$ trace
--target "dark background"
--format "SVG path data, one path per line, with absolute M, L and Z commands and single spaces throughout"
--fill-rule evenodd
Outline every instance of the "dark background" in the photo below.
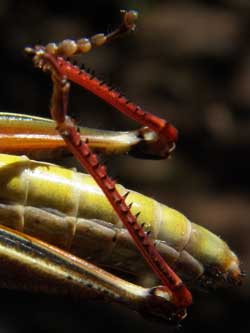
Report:
M 119 9 L 139 9 L 140 17 L 135 33 L 82 57 L 85 65 L 96 70 L 98 77 L 104 78 L 122 91 L 128 98 L 142 106 L 147 110 L 171 121 L 179 129 L 180 137 L 176 150 L 171 161 L 142 161 L 127 157 L 111 158 L 108 163 L 112 176 L 128 187 L 144 193 L 181 211 L 193 221 L 208 228 L 226 240 L 241 259 L 243 269 L 248 273 L 241 288 L 219 290 L 209 293 L 195 293 L 195 299 L 181 330 L 185 332 L 214 332 L 232 329 L 241 332 L 249 331 L 249 295 L 250 247 L 249 243 L 250 223 L 249 201 L 250 75 L 250 6 L 249 0 L 193 1 L 95 1 L 69 2 L 65 5 L 58 1 L 22 1 L 0 0 L 0 18 L 1 110 L 37 115 L 48 116 L 51 84 L 48 76 L 33 68 L 30 60 L 23 55 L 24 46 L 90 35 L 100 32 L 105 32 L 119 23 Z M 0 332 L 64 332 L 73 331 L 96 332 L 103 328 L 113 331 L 128 331 L 163 332 L 170 331 L 170 327 L 149 322 L 137 315 L 115 305 L 104 305 L 1 290 L 0 315 Z M 93 96 L 77 87 L 73 87 L 71 94 L 70 110 L 82 125 L 117 130 L 136 128 L 135 124 L 129 121 Z

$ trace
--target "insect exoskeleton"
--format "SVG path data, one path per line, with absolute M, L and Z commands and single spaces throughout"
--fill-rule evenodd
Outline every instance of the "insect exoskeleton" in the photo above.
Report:
M 100 189 L 89 175 L 83 174 L 52 164 L 31 160 L 24 156 L 17 156 L 0 154 L 0 179 L 1 185 L 0 202 L 0 223 L 58 246 L 80 257 L 89 259 L 98 264 L 138 275 L 148 271 L 147 265 L 135 248 L 132 240 Z M 133 203 L 132 210 L 134 214 L 140 213 L 138 220 L 153 240 L 157 249 L 168 263 L 188 282 L 195 284 L 199 282 L 204 286 L 215 285 L 221 286 L 239 282 L 241 275 L 238 258 L 222 239 L 199 225 L 192 223 L 181 213 L 137 192 L 127 190 L 122 185 L 117 185 L 118 192 L 126 196 L 127 203 Z

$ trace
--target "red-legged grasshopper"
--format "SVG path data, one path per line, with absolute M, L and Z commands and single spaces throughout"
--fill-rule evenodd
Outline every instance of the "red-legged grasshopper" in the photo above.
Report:
M 63 57 L 86 52 L 111 40 L 128 31 L 134 30 L 137 14 L 133 11 L 122 11 L 123 21 L 119 29 L 108 35 L 99 34 L 89 39 L 82 39 L 78 41 L 66 40 L 59 44 L 50 43 L 45 47 L 40 46 L 25 49 L 33 58 L 35 65 L 52 74 L 53 86 L 51 113 L 57 128 L 70 150 L 93 177 L 112 206 L 102 203 L 100 209 L 95 199 L 95 214 L 86 217 L 97 219 L 104 216 L 106 220 L 122 221 L 128 230 L 140 252 L 163 285 L 147 290 L 127 283 L 104 272 L 52 247 L 19 234 L 13 235 L 7 230 L 3 231 L 3 239 L 13 239 L 14 247 L 9 246 L 11 252 L 6 256 L 16 263 L 20 257 L 15 249 L 17 243 L 21 254 L 19 266 L 40 268 L 36 271 L 37 278 L 48 276 L 48 281 L 42 289 L 58 280 L 63 283 L 64 291 L 81 293 L 93 298 L 104 293 L 108 299 L 116 300 L 156 317 L 181 320 L 185 317 L 186 309 L 191 303 L 192 299 L 190 292 L 179 277 L 163 258 L 164 254 L 172 266 L 176 266 L 189 276 L 188 269 L 194 270 L 196 277 L 204 281 L 215 280 L 219 283 L 223 280 L 238 282 L 241 274 L 236 256 L 223 241 L 199 226 L 193 225 L 182 215 L 166 207 L 159 205 L 153 216 L 147 215 L 141 217 L 137 214 L 147 210 L 147 204 L 142 199 L 138 200 L 139 210 L 136 206 L 136 194 L 123 190 L 107 175 L 105 167 L 99 163 L 97 157 L 89 148 L 89 140 L 83 140 L 73 121 L 67 114 L 69 84 L 68 80 L 78 83 L 130 117 L 147 127 L 140 130 L 141 136 L 150 134 L 150 152 L 144 155 L 154 154 L 160 158 L 167 158 L 173 149 L 177 138 L 177 130 L 166 121 L 146 112 L 96 78 L 65 61 Z M 12 158 L 3 158 L 1 173 L 2 173 L 3 185 L 7 178 L 5 201 L 13 203 L 10 205 L 4 204 L 3 211 L 21 217 L 16 228 L 22 231 L 29 229 L 32 234 L 46 233 L 46 224 L 42 224 L 38 217 L 34 219 L 43 231 L 33 232 L 34 222 L 26 224 L 28 214 L 40 216 L 45 222 L 48 214 L 59 213 L 66 214 L 68 218 L 63 218 L 63 228 L 67 237 L 63 237 L 65 249 L 78 248 L 79 230 L 83 229 L 81 218 L 81 209 L 87 211 L 82 203 L 80 188 L 85 188 L 85 181 L 77 174 L 73 173 L 63 178 L 60 174 L 68 174 L 64 169 L 22 158 Z M 159 243 L 145 233 L 144 228 L 153 229 L 153 236 L 160 239 Z M 49 198 L 42 200 L 40 190 L 45 187 L 49 192 Z M 61 190 L 55 190 L 52 184 L 61 182 L 62 186 Z M 92 186 L 90 192 L 100 192 L 97 186 L 93 191 L 93 180 L 87 180 Z M 44 212 L 40 209 L 39 202 L 51 211 Z M 157 205 L 153 200 L 147 199 L 150 207 Z M 25 252 L 25 246 L 31 241 L 32 246 Z M 106 225 L 95 221 L 99 229 Z M 65 207 L 66 201 L 69 206 L 69 212 Z M 135 207 L 126 203 L 131 201 Z M 16 198 L 21 196 L 20 203 Z M 59 266 L 64 268 L 61 273 Z M 101 203 L 105 201 L 102 195 Z M 60 209 L 54 202 L 59 203 Z M 165 223 L 163 216 L 167 216 Z M 116 243 L 117 236 L 113 236 Z M 151 223 L 151 219 L 157 221 Z

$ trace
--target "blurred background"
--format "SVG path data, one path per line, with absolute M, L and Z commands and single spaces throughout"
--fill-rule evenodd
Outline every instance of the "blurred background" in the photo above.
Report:
M 230 329 L 245 332 L 250 329 L 249 310 L 250 282 L 250 241 L 249 178 L 250 156 L 250 4 L 249 0 L 131 1 L 96 1 L 68 2 L 66 6 L 59 1 L 28 1 L 0 0 L 1 82 L 0 110 L 48 117 L 51 89 L 50 77 L 33 68 L 31 61 L 24 55 L 23 48 L 28 45 L 43 44 L 68 38 L 77 38 L 111 30 L 119 24 L 119 9 L 138 9 L 140 16 L 136 32 L 123 39 L 87 54 L 81 60 L 86 66 L 95 70 L 98 77 L 109 82 L 133 101 L 151 112 L 172 122 L 179 129 L 179 140 L 172 159 L 168 161 L 143 161 L 124 156 L 109 158 L 107 163 L 113 177 L 125 186 L 144 193 L 184 213 L 190 220 L 204 226 L 222 237 L 238 255 L 247 274 L 242 287 L 205 293 L 195 292 L 193 304 L 181 330 L 185 332 L 215 332 Z M 150 323 L 136 314 L 114 305 L 104 305 L 1 290 L 0 317 L 0 332 L 64 332 L 80 330 L 87 332 L 96 332 L 105 327 L 111 331 L 126 331 L 163 332 L 177 329 L 155 323 Z M 115 130 L 124 130 L 136 128 L 136 124 L 128 120 L 94 96 L 75 86 L 71 89 L 70 111 L 79 121 L 80 125 Z

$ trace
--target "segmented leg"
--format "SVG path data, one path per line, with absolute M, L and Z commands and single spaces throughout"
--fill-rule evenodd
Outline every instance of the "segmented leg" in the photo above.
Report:
M 34 55 L 34 62 L 37 67 L 44 67 L 42 58 L 47 58 L 48 62 L 53 63 L 54 68 L 60 75 L 90 91 L 118 110 L 139 123 L 150 128 L 157 134 L 154 145 L 151 145 L 155 152 L 154 156 L 159 156 L 159 158 L 167 158 L 175 147 L 175 143 L 178 137 L 178 133 L 175 127 L 165 120 L 147 112 L 137 105 L 131 102 L 118 92 L 94 76 L 65 60 L 63 57 L 68 57 L 76 54 L 89 52 L 93 48 L 100 46 L 120 36 L 125 33 L 135 29 L 135 22 L 138 16 L 137 12 L 133 11 L 122 11 L 123 20 L 119 28 L 113 32 L 107 35 L 102 34 L 98 34 L 89 39 L 84 38 L 77 41 L 69 40 L 65 40 L 58 44 L 50 43 L 46 46 L 36 46 L 34 49 L 29 47 L 25 49 L 28 54 Z
M 67 79 L 79 84 L 105 100 L 105 101 L 130 117 L 154 130 L 158 135 L 155 146 L 161 156 L 168 156 L 173 148 L 174 143 L 177 138 L 177 132 L 175 128 L 164 120 L 146 112 L 132 103 L 104 84 L 97 79 L 92 77 L 87 72 L 80 72 L 78 68 L 73 66 L 61 57 L 55 55 L 61 52 L 49 52 L 43 47 L 37 47 L 34 49 L 26 49 L 29 53 L 34 54 L 34 61 L 36 65 L 44 70 L 48 70 L 52 72 L 53 88 L 51 111 L 52 118 L 57 122 L 57 128 L 67 144 L 70 150 L 83 166 L 93 177 L 103 191 L 119 217 L 126 227 L 132 236 L 137 247 L 149 265 L 162 282 L 165 288 L 160 287 L 159 292 L 171 294 L 170 301 L 175 304 L 177 308 L 186 308 L 192 301 L 192 296 L 181 280 L 163 259 L 155 248 L 153 243 L 144 232 L 142 227 L 137 223 L 137 217 L 131 213 L 130 206 L 125 203 L 126 196 L 121 196 L 116 189 L 115 182 L 107 174 L 105 166 L 101 165 L 96 155 L 90 149 L 87 142 L 83 142 L 74 123 L 67 114 L 68 96 L 70 85 Z M 108 41 L 113 39 L 122 33 L 129 30 L 134 29 L 134 23 L 135 16 L 131 14 L 133 12 L 123 12 L 123 22 L 119 29 L 107 37 Z M 92 43 L 96 46 L 99 46 L 99 42 Z
M 52 69 L 53 90 L 51 110 L 51 114 L 53 118 L 57 123 L 57 128 L 75 157 L 79 160 L 82 165 L 93 177 L 105 194 L 119 217 L 130 233 L 134 240 L 136 245 L 141 253 L 152 269 L 162 282 L 166 288 L 167 292 L 173 295 L 173 303 L 180 307 L 187 307 L 191 302 L 191 295 L 181 280 L 167 264 L 155 248 L 153 243 L 149 238 L 137 221 L 137 217 L 132 214 L 130 208 L 125 201 L 126 197 L 120 195 L 115 186 L 115 181 L 108 176 L 106 171 L 106 167 L 99 162 L 97 157 L 90 149 L 87 142 L 83 142 L 74 123 L 67 114 L 68 96 L 70 85 L 66 79 L 61 77 Z

